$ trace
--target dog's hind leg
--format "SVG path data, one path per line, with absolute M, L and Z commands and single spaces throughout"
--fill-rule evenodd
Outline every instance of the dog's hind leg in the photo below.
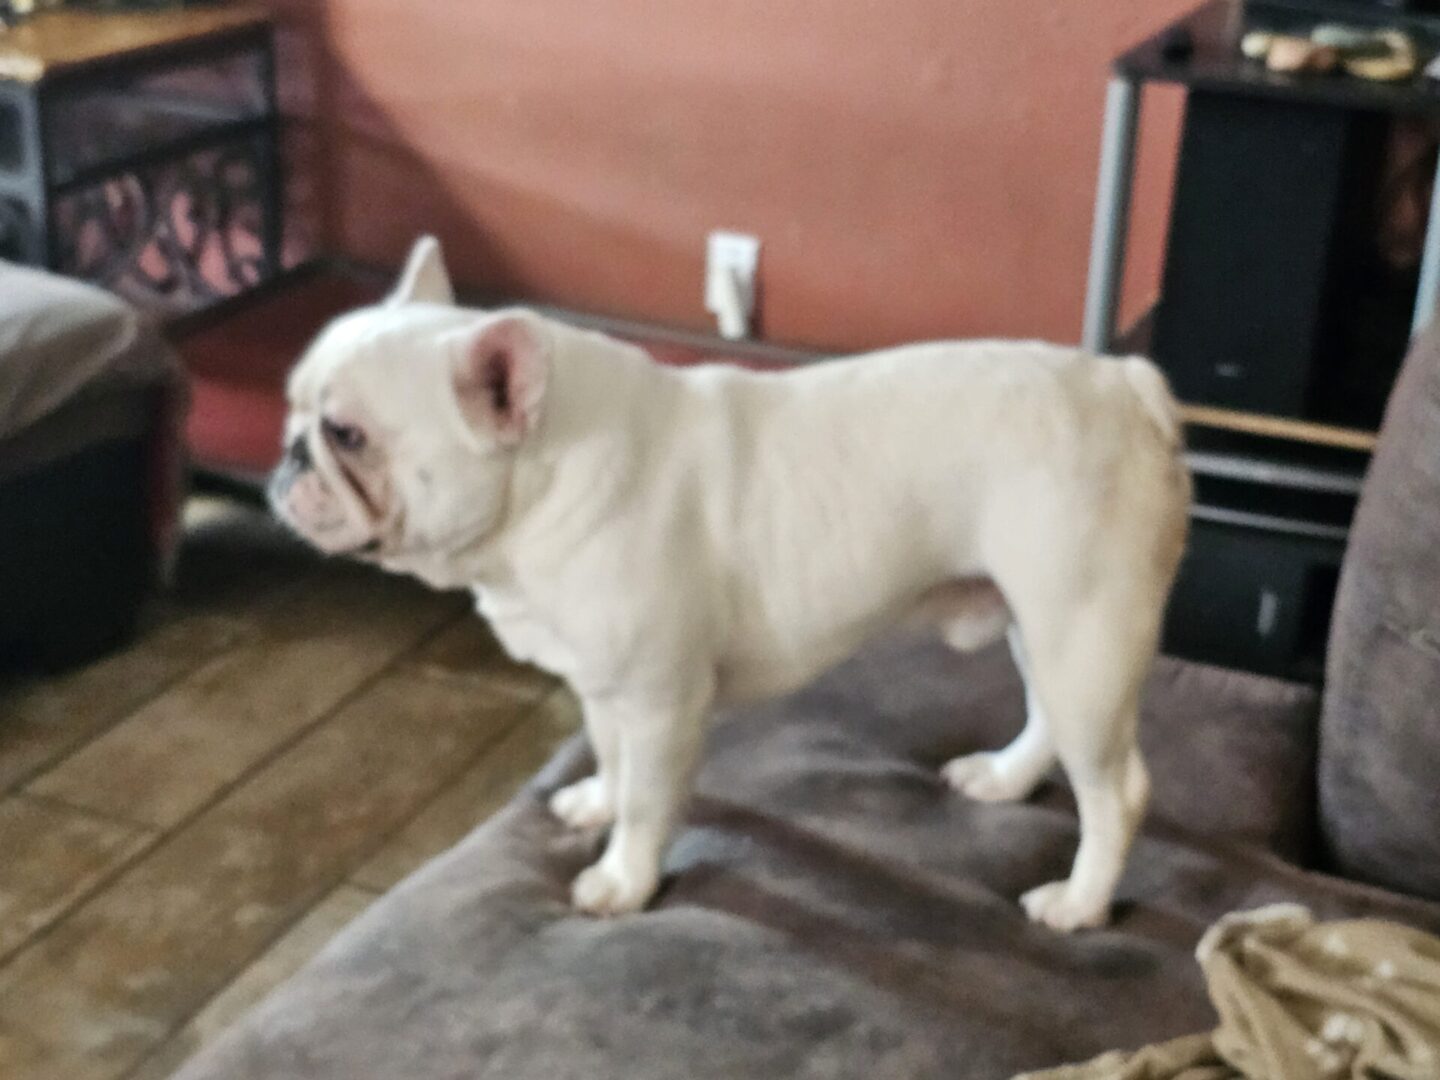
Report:
M 1090 598 L 1057 623 L 1033 616 L 1027 634 L 1033 681 L 1059 757 L 1074 790 L 1080 822 L 1080 844 L 1068 879 L 1040 886 L 1021 897 L 1029 917 L 1061 931 L 1104 924 L 1135 833 L 1149 801 L 1149 780 L 1136 742 L 1140 687 L 1155 651 L 1157 614 L 1135 595 Z
M 1055 749 L 1044 710 L 1034 688 L 1024 641 L 1016 624 L 1010 624 L 1007 635 L 1013 657 L 1025 683 L 1026 719 L 1024 728 L 1014 740 L 999 751 L 974 753 L 953 759 L 942 768 L 942 774 L 950 785 L 967 796 L 982 801 L 1011 801 L 1025 798 L 1031 793 L 1055 762 Z

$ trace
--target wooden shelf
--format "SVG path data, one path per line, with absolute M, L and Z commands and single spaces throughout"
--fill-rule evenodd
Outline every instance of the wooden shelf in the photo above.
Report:
M 124 56 L 139 55 L 179 44 L 190 44 L 236 31 L 268 26 L 271 18 L 261 7 L 243 3 L 132 12 L 98 12 L 78 10 L 56 10 L 39 13 L 8 30 L 0 30 L 0 79 L 29 83 L 39 82 L 52 76 Z
M 1196 404 L 1181 404 L 1182 417 L 1187 425 L 1213 428 L 1248 435 L 1283 440 L 1365 453 L 1373 451 L 1378 436 L 1374 431 L 1319 422 L 1282 417 L 1225 407 Z M 1117 355 L 1135 354 L 1149 356 L 1156 308 L 1152 304 L 1128 329 L 1116 337 L 1110 351 Z
M 1367 453 L 1374 450 L 1378 435 L 1371 431 L 1203 405 L 1186 404 L 1181 406 L 1181 414 L 1186 424 L 1216 428 L 1252 435 L 1295 441 Z

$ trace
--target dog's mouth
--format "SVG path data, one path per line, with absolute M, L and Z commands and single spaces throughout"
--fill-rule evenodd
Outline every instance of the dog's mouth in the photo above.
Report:
M 384 514 L 368 487 L 361 479 L 352 467 L 343 461 L 337 461 L 336 466 L 341 479 L 364 508 L 370 522 L 379 522 L 383 520 Z
M 341 478 L 364 510 L 367 522 L 372 530 L 372 536 L 340 554 L 355 557 L 373 557 L 386 553 L 390 545 L 387 541 L 400 535 L 400 515 L 396 513 L 387 513 L 371 489 L 352 468 L 342 461 L 336 461 L 337 469 Z
M 381 554 L 386 546 L 386 535 L 394 531 L 376 496 L 353 470 L 337 460 L 331 469 L 323 470 L 312 463 L 302 465 L 288 458 L 275 470 L 267 487 L 268 499 L 275 514 L 298 534 L 328 554 L 338 556 L 369 557 Z

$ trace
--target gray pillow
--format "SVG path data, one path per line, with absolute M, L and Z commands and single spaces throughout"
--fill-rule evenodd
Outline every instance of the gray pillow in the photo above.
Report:
M 0 261 L 0 438 L 15 435 L 80 398 L 164 386 L 178 390 L 183 381 L 178 363 L 152 320 L 105 290 L 73 279 Z
M 1440 331 L 1432 329 L 1413 347 L 1394 390 L 1359 505 L 1343 569 L 1331 636 L 1321 730 L 1319 785 L 1322 830 L 1334 868 L 1348 875 L 1433 899 L 1440 898 Z

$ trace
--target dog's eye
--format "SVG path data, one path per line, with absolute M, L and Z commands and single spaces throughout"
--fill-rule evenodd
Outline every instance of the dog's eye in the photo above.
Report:
M 366 438 L 364 433 L 359 427 L 340 423 L 328 419 L 323 421 L 323 428 L 326 435 L 337 447 L 343 450 L 352 452 L 362 450 L 366 444 Z

